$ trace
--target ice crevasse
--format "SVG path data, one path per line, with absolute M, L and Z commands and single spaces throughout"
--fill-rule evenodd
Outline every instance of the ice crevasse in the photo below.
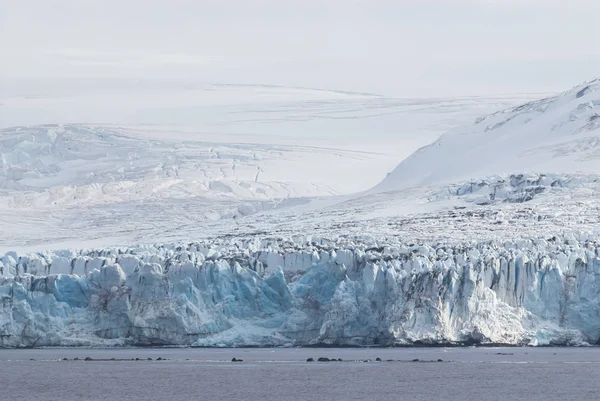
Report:
M 190 345 L 194 346 L 351 345 L 477 344 L 556 345 L 586 345 L 600 342 L 600 247 L 593 239 L 553 238 L 500 243 L 489 242 L 454 245 L 419 245 L 369 246 L 356 243 L 341 248 L 332 243 L 310 241 L 284 248 L 284 241 L 213 247 L 205 244 L 161 245 L 144 248 L 68 251 L 28 254 L 6 253 L 0 260 L 0 345 L 6 347 L 96 345 Z

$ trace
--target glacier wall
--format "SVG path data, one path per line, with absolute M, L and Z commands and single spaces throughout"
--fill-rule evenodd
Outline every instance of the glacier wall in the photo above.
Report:
M 295 345 L 325 344 L 334 345 L 480 344 L 565 345 L 597 344 L 600 338 L 600 245 L 592 240 L 573 237 L 461 244 L 398 244 L 382 246 L 372 238 L 341 238 L 334 240 L 307 238 L 234 241 L 208 244 L 162 245 L 136 248 L 74 251 L 70 250 L 31 254 L 6 253 L 0 260 L 0 347 L 99 345 L 192 345 L 196 346 Z

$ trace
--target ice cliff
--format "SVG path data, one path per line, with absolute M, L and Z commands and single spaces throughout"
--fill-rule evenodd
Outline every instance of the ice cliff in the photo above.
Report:
M 510 242 L 492 242 L 447 245 L 383 243 L 370 238 L 340 238 L 333 240 L 306 237 L 293 239 L 250 240 L 227 240 L 211 244 L 161 245 L 139 248 L 50 252 L 20 255 L 12 251 L 0 258 L 0 346 L 8 347 L 92 345 L 169 345 L 222 346 L 308 344 L 353 345 L 458 344 L 491 343 L 539 345 L 548 344 L 596 344 L 600 337 L 600 244 L 590 238 L 558 237 Z

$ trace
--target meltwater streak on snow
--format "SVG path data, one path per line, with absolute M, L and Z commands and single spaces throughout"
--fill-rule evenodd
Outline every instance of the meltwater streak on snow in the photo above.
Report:
M 572 345 L 595 344 L 600 340 L 600 245 L 563 239 L 443 246 L 397 244 L 392 247 L 366 245 L 357 237 L 353 246 L 341 249 L 333 242 L 312 237 L 300 242 L 264 240 L 243 241 L 232 239 L 218 247 L 205 243 L 96 251 L 66 251 L 20 255 L 10 251 L 2 259 L 0 293 L 0 343 L 3 347 L 97 345 L 183 345 L 206 346 L 283 345 L 366 345 L 459 344 Z

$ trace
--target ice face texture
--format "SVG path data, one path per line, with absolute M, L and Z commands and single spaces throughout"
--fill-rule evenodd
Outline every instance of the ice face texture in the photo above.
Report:
M 366 248 L 357 241 L 354 249 L 335 249 L 335 241 L 316 240 L 297 244 L 290 250 L 290 241 L 269 241 L 268 247 L 236 243 L 214 249 L 204 244 L 168 245 L 131 249 L 106 249 L 102 251 L 67 251 L 25 255 L 10 252 L 2 258 L 0 286 L 0 343 L 6 347 L 63 345 L 155 345 L 172 344 L 206 346 L 313 344 L 350 345 L 439 344 L 451 343 L 550 344 L 596 344 L 600 336 L 600 263 L 598 257 L 600 250 L 594 242 L 555 237 L 548 240 L 526 240 L 502 243 L 491 242 L 446 246 L 396 244 L 392 246 Z

